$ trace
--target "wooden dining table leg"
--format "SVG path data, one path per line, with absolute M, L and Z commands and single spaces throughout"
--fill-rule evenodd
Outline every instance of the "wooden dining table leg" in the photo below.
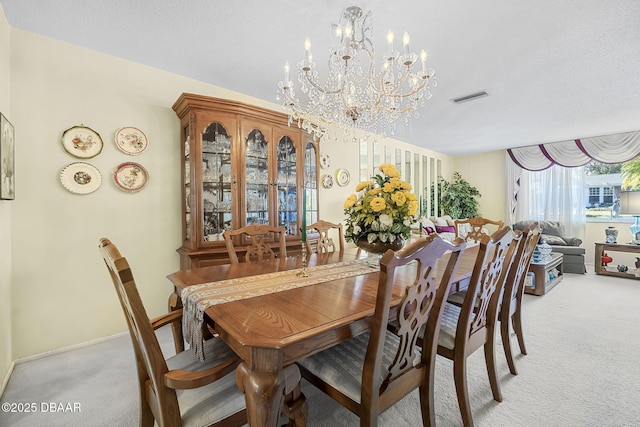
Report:
M 184 351 L 184 340 L 182 326 L 182 320 L 172 323 L 171 326 L 174 339 L 174 343 L 176 354 Z M 171 312 L 176 310 L 182 308 L 182 301 L 180 295 L 175 291 L 169 296 L 168 303 L 168 311 Z
M 290 393 L 300 381 L 300 374 L 297 365 L 291 365 L 283 369 L 282 364 L 282 354 L 276 349 L 263 349 L 252 349 L 252 358 L 250 363 L 242 362 L 236 369 L 236 381 L 239 388 L 245 395 L 247 410 L 247 420 L 250 427 L 277 427 L 279 419 L 280 411 L 282 407 L 285 393 Z

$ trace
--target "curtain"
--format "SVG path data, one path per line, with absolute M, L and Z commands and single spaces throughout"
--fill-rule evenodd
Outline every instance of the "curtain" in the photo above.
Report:
M 583 238 L 586 222 L 585 192 L 584 194 L 585 173 L 583 167 L 576 167 L 570 168 L 554 165 L 540 171 L 529 171 L 518 166 L 511 161 L 507 159 L 508 193 L 509 198 L 508 209 L 508 217 L 512 223 L 523 220 L 539 220 L 558 221 L 564 224 L 567 235 L 573 237 Z
M 568 141 L 563 141 L 545 144 L 509 149 L 507 151 L 512 161 L 522 168 L 532 171 L 544 170 L 555 165 L 572 168 L 586 165 L 593 160 L 603 163 L 621 163 L 631 160 L 640 155 L 640 131 L 634 131 L 597 137 L 585 138 Z
M 621 163 L 631 160 L 640 155 L 640 131 L 630 132 L 509 149 L 507 151 L 507 175 L 508 179 L 507 192 L 507 217 L 512 223 L 522 220 L 546 220 L 563 222 L 569 236 L 582 238 L 586 223 L 585 190 L 584 186 L 585 178 L 584 166 L 593 160 L 603 163 Z

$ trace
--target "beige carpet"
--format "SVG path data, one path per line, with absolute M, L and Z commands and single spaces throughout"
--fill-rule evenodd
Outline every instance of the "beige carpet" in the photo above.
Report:
M 500 345 L 497 359 L 504 400 L 501 404 L 492 400 L 482 352 L 478 352 L 469 358 L 468 375 L 472 409 L 476 425 L 489 427 L 504 426 L 596 426 L 640 426 L 640 281 L 589 275 L 567 275 L 563 281 L 544 297 L 525 296 L 525 334 L 529 355 L 517 357 L 518 377 L 509 373 Z M 17 365 L 1 402 L 37 403 L 38 412 L 17 414 L 0 412 L 0 426 L 137 426 L 138 398 L 133 355 L 128 336 L 122 335 L 106 342 Z M 436 410 L 438 426 L 460 426 L 461 422 L 453 383 L 451 362 L 438 357 L 436 379 Z M 309 427 L 358 426 L 358 419 L 307 384 L 303 384 L 309 403 Z M 421 425 L 418 399 L 415 392 L 380 416 L 379 425 L 397 427 Z M 80 403 L 81 413 L 42 413 L 42 402 Z M 166 330 L 160 334 L 163 348 L 170 350 L 170 336 Z

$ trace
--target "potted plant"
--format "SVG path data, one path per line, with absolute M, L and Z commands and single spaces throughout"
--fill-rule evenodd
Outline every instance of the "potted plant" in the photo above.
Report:
M 459 172 L 454 172 L 451 183 L 439 175 L 438 180 L 438 206 L 441 213 L 449 215 L 453 218 L 459 219 L 468 218 L 472 218 L 480 216 L 478 209 L 478 201 L 475 197 L 480 197 L 481 195 L 477 188 L 473 186 L 461 176 Z M 431 193 L 433 199 L 434 189 L 432 184 Z M 433 212 L 433 216 L 438 216 Z

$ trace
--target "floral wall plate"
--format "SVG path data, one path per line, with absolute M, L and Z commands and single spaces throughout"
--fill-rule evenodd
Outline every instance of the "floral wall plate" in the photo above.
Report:
M 332 188 L 334 183 L 332 175 L 326 174 L 321 177 L 321 179 L 323 187 L 327 189 Z
M 320 166 L 322 169 L 326 169 L 330 167 L 331 164 L 330 157 L 328 154 L 321 154 L 320 157 L 319 162 Z
M 102 181 L 102 177 L 98 169 L 90 164 L 82 162 L 78 162 L 67 165 L 61 172 L 60 177 L 62 185 L 70 192 L 76 194 L 88 194 L 93 192 L 101 186 Z
M 136 192 L 142 190 L 148 182 L 148 172 L 142 165 L 132 162 L 126 162 L 119 165 L 114 172 L 114 183 L 122 190 L 128 192 Z
M 103 141 L 99 134 L 90 128 L 83 126 L 74 126 L 64 131 L 61 140 L 63 147 L 68 153 L 77 158 L 91 158 L 97 156 L 101 151 L 103 147 Z
M 338 169 L 336 172 L 336 182 L 339 186 L 343 187 L 350 183 L 350 176 L 349 172 L 345 169 Z
M 115 142 L 117 147 L 126 154 L 135 155 L 142 153 L 148 147 L 148 140 L 144 132 L 134 127 L 123 127 L 118 130 L 115 135 Z

